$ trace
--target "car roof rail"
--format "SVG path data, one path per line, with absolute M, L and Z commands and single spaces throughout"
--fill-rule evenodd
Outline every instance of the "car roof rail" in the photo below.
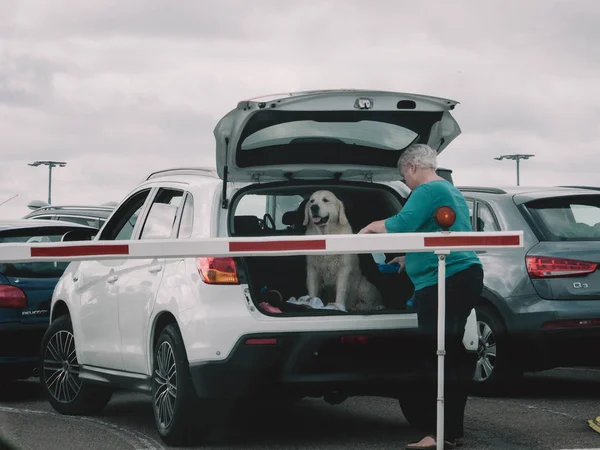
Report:
M 113 210 L 116 206 L 102 205 L 94 205 L 90 206 L 76 205 L 59 205 L 57 206 L 53 205 L 49 205 L 38 208 L 33 211 L 38 212 L 38 211 L 59 210 L 96 210 L 100 211 Z
M 498 194 L 504 194 L 508 193 L 504 190 L 499 188 L 488 187 L 466 186 L 461 186 L 456 188 L 460 190 L 460 191 L 464 191 L 481 193 Z
M 168 176 L 177 175 L 197 175 L 208 176 L 212 178 L 217 178 L 218 176 L 216 169 L 207 167 L 182 167 L 180 168 L 172 168 L 153 172 L 148 175 L 144 178 L 144 181 L 147 181 L 151 179 Z
M 600 187 L 596 186 L 558 186 L 562 188 L 582 189 L 595 190 L 600 191 Z

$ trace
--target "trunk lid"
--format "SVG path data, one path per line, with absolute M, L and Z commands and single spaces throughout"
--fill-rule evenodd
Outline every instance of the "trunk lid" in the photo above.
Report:
M 600 300 L 600 257 L 600 195 L 592 191 L 575 191 L 560 195 L 551 195 L 527 201 L 523 205 L 534 230 L 540 242 L 529 250 L 526 257 L 527 268 L 535 289 L 542 298 L 561 300 Z
M 26 277 L 6 277 L 9 284 L 18 288 L 24 292 L 27 299 L 27 308 L 20 310 L 4 310 L 8 315 L 13 314 L 15 319 L 25 324 L 43 323 L 47 322 L 49 318 L 50 304 L 54 289 L 59 280 L 60 276 L 57 271 L 57 275 L 50 278 L 34 277 L 30 278 Z M 68 263 L 58 262 L 60 266 L 58 270 L 61 274 Z M 46 262 L 44 263 L 34 263 L 37 264 L 54 265 L 54 263 Z
M 285 94 L 242 101 L 218 122 L 215 128 L 217 172 L 222 179 L 235 182 L 278 181 L 293 179 L 309 179 L 336 178 L 377 181 L 398 180 L 397 160 L 404 149 L 412 143 L 426 143 L 441 153 L 462 131 L 450 112 L 459 103 L 453 100 L 421 95 L 391 92 L 352 90 L 328 90 Z

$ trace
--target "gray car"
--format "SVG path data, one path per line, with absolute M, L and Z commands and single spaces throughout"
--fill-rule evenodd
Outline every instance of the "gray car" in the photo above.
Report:
M 503 231 L 524 230 L 524 249 L 520 251 L 496 249 L 479 253 L 485 270 L 484 291 L 477 313 L 480 340 L 477 370 L 475 375 L 476 387 L 483 392 L 495 391 L 525 371 L 536 371 L 568 366 L 599 366 L 598 345 L 600 338 L 600 271 L 596 270 L 600 262 L 600 188 L 547 187 L 539 188 L 515 187 L 507 188 L 459 187 L 470 206 L 474 231 Z
M 29 219 L 57 220 L 75 223 L 100 229 L 115 209 L 115 204 L 111 203 L 97 206 L 88 205 L 84 206 L 55 205 L 41 204 L 37 202 L 31 202 L 28 206 L 33 210 L 22 218 Z

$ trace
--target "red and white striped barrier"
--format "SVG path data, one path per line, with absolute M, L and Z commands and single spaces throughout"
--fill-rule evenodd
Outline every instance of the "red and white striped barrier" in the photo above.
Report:
M 207 257 L 266 256 L 285 256 L 315 254 L 435 252 L 438 256 L 438 390 L 437 415 L 437 449 L 442 450 L 444 441 L 444 366 L 445 344 L 445 277 L 446 271 L 445 256 L 453 251 L 523 248 L 523 231 L 511 232 L 455 232 L 354 235 L 300 236 L 279 237 L 224 238 L 105 241 L 77 242 L 0 244 L 0 262 L 68 261 L 85 260 Z
M 518 232 L 470 232 L 406 233 L 362 235 L 292 236 L 286 237 L 220 238 L 108 241 L 37 243 L 0 244 L 0 262 L 68 261 L 85 260 L 168 258 L 201 257 L 205 256 L 220 257 L 253 256 L 285 256 L 315 254 L 406 252 L 441 252 L 467 250 L 488 250 L 492 248 L 518 248 L 523 246 L 523 231 Z

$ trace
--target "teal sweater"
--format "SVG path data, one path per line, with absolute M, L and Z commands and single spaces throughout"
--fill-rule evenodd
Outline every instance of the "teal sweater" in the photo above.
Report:
M 450 231 L 472 231 L 470 215 L 467 203 L 459 190 L 446 180 L 436 180 L 418 186 L 411 194 L 405 205 L 399 213 L 385 220 L 385 227 L 388 233 L 409 232 L 434 232 L 441 231 L 434 218 L 435 211 L 442 206 L 450 206 L 456 213 L 456 220 Z M 432 252 L 412 252 L 406 254 L 406 271 L 417 290 L 437 284 L 438 278 L 438 257 Z M 446 258 L 446 278 L 474 264 L 482 264 L 474 251 L 456 251 L 449 254 Z

